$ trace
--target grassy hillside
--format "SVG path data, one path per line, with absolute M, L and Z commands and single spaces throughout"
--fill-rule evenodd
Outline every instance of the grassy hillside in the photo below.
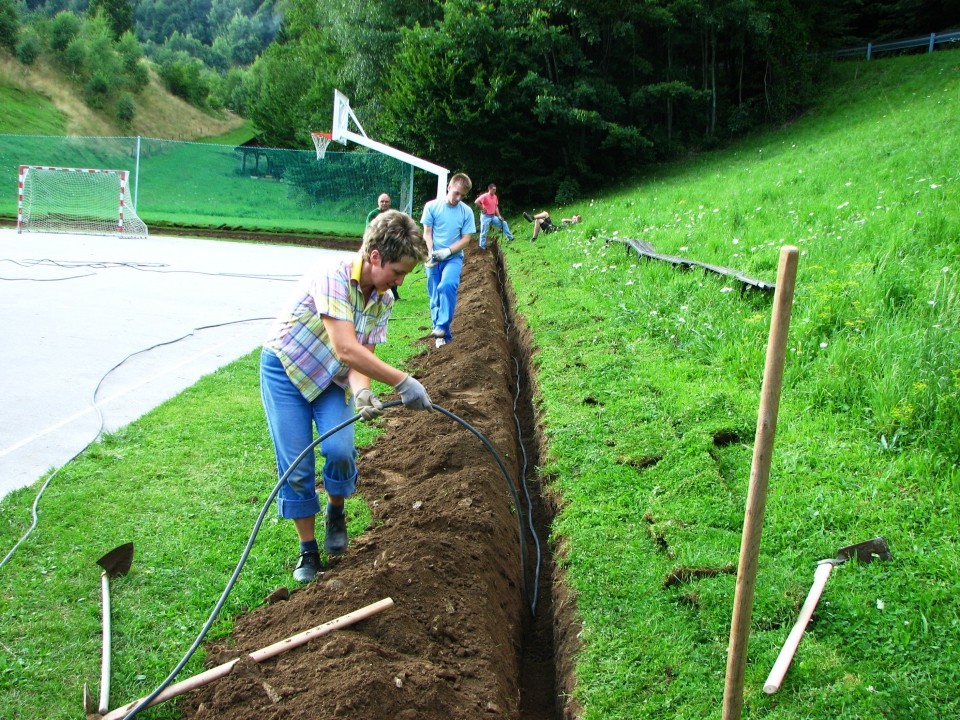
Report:
M 137 111 L 130 127 L 120 127 L 113 117 L 90 109 L 82 100 L 76 88 L 60 71 L 41 61 L 32 66 L 23 66 L 4 52 L 0 52 L 0 98 L 3 108 L 0 118 L 0 133 L 87 136 L 140 136 L 186 140 L 220 135 L 242 127 L 245 121 L 233 115 L 205 113 L 167 92 L 152 73 L 149 86 L 136 97 Z
M 720 717 L 733 597 L 770 318 L 771 298 L 713 273 L 690 272 L 628 254 L 619 239 L 648 240 L 657 251 L 735 269 L 773 283 L 782 245 L 798 246 L 800 257 L 759 563 L 744 695 L 745 718 L 897 718 L 913 720 L 960 717 L 960 562 L 953 548 L 960 524 L 960 185 L 956 155 L 960 91 L 960 52 L 945 53 L 836 65 L 819 107 L 787 129 L 757 135 L 733 147 L 651 173 L 635 183 L 556 211 L 556 217 L 583 213 L 583 224 L 507 248 L 509 276 L 537 348 L 539 401 L 548 448 L 542 469 L 562 509 L 553 530 L 582 621 L 577 694 L 590 720 Z M 767 696 L 761 688 L 812 584 L 815 562 L 836 556 L 838 548 L 878 536 L 887 537 L 894 561 L 837 567 L 779 693 Z

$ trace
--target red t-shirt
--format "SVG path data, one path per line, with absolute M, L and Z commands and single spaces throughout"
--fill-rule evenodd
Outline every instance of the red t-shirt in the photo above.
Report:
M 498 211 L 498 197 L 487 192 L 477 196 L 476 202 L 481 206 L 484 213 L 490 215 L 496 215 Z

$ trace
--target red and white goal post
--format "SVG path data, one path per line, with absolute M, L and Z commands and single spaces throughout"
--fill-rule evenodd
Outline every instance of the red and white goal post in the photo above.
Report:
M 19 165 L 17 232 L 78 233 L 112 235 L 127 238 L 144 238 L 149 235 L 145 223 L 138 217 L 131 201 L 128 183 L 128 170 L 115 170 Z

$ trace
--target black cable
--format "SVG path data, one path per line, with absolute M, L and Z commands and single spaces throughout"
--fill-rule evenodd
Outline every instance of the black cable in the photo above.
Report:
M 527 504 L 527 520 L 529 529 L 534 541 L 536 556 L 536 562 L 534 570 L 534 584 L 530 602 L 531 608 L 531 614 L 535 616 L 538 601 L 542 554 L 539 538 L 537 533 L 533 516 L 533 503 L 526 480 L 528 465 L 528 458 L 523 440 L 522 430 L 519 416 L 518 407 L 520 393 L 519 362 L 513 357 L 517 381 L 517 385 L 514 400 L 514 416 L 520 450 L 522 459 L 520 477 L 520 481 Z
M 522 459 L 521 469 L 519 478 L 527 503 L 527 518 L 529 530 L 534 541 L 536 561 L 534 571 L 534 585 L 530 603 L 531 607 L 531 614 L 535 616 L 538 602 L 540 578 L 542 562 L 542 551 L 533 516 L 533 504 L 527 482 L 528 458 L 523 438 L 522 426 L 520 421 L 518 407 L 520 399 L 520 366 L 515 354 L 512 358 L 514 363 L 516 380 L 513 406 L 516 431 Z M 504 282 L 501 272 L 502 266 L 502 254 L 497 265 L 497 272 L 501 294 L 501 301 L 504 317 L 504 325 L 508 332 L 512 326 L 508 315 L 506 299 L 503 292 Z
M 97 400 L 99 390 L 106 378 L 116 369 L 135 356 L 163 346 L 172 344 L 185 339 L 202 330 L 243 323 L 270 320 L 274 318 L 261 317 L 233 321 L 198 327 L 176 339 L 160 342 L 149 347 L 131 353 L 107 370 L 101 377 L 94 389 L 91 397 L 92 405 L 98 416 L 98 430 L 91 440 L 53 472 L 46 480 L 40 488 L 34 500 L 31 510 L 32 521 L 30 526 L 6 555 L 0 562 L 0 570 L 8 562 L 22 543 L 32 534 L 38 523 L 38 507 L 40 500 L 51 482 L 61 469 L 85 452 L 101 436 L 104 425 L 104 418 Z
M 475 435 L 487 448 L 497 463 L 506 481 L 515 505 L 518 523 L 518 531 L 520 546 L 520 554 L 523 592 L 529 603 L 530 596 L 528 590 L 526 562 L 526 542 L 521 519 L 522 509 L 516 487 L 502 458 L 486 437 L 481 434 L 478 430 L 461 418 L 449 411 L 434 404 L 433 409 L 438 411 L 456 421 Z
M 171 267 L 164 263 L 151 263 L 116 261 L 80 261 L 41 259 L 28 259 L 21 262 L 4 257 L 3 262 L 9 262 L 22 267 L 47 266 L 70 269 L 85 267 L 95 269 L 127 268 L 145 272 L 152 272 L 164 274 L 192 274 L 219 277 L 227 277 L 251 279 L 278 280 L 288 282 L 295 282 L 301 276 L 216 272 L 218 273 L 190 270 L 162 269 Z M 76 279 L 96 275 L 96 273 L 87 274 L 58 278 L 43 279 L 29 278 L 0 278 L 0 280 L 47 282 Z
M 131 720 L 154 701 L 173 681 L 200 646 L 216 619 L 230 594 L 249 555 L 267 513 L 278 493 L 290 474 L 317 445 L 335 433 L 360 419 L 362 417 L 358 414 L 325 432 L 308 445 L 297 457 L 279 479 L 264 504 L 253 527 L 245 547 L 237 564 L 220 597 L 200 632 L 184 656 L 170 673 L 152 693 L 144 698 L 125 716 L 123 720 Z M 453 413 L 433 403 L 432 408 L 456 421 L 475 435 L 486 447 L 498 464 L 510 489 L 517 511 L 521 551 L 521 571 L 523 579 L 523 592 L 527 595 L 525 541 L 522 522 L 520 521 L 521 509 L 516 487 L 502 458 L 486 437 L 464 420 Z M 402 405 L 402 401 L 394 400 L 383 403 L 384 409 Z

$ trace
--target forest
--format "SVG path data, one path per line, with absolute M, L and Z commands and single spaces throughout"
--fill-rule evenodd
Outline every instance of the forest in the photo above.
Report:
M 371 136 L 454 169 L 467 169 L 480 182 L 510 173 L 510 195 L 522 201 L 563 202 L 654 164 L 716 146 L 760 127 L 791 122 L 807 108 L 821 68 L 835 48 L 944 31 L 960 25 L 960 3 L 953 0 L 643 0 L 609 3 L 593 0 L 209 0 L 0 0 L 0 44 L 24 64 L 46 55 L 82 88 L 91 107 L 114 112 L 120 119 L 133 117 L 148 66 L 154 68 L 170 91 L 200 107 L 231 110 L 251 120 L 263 145 L 308 148 L 310 130 L 329 130 L 333 88 L 343 90 Z

